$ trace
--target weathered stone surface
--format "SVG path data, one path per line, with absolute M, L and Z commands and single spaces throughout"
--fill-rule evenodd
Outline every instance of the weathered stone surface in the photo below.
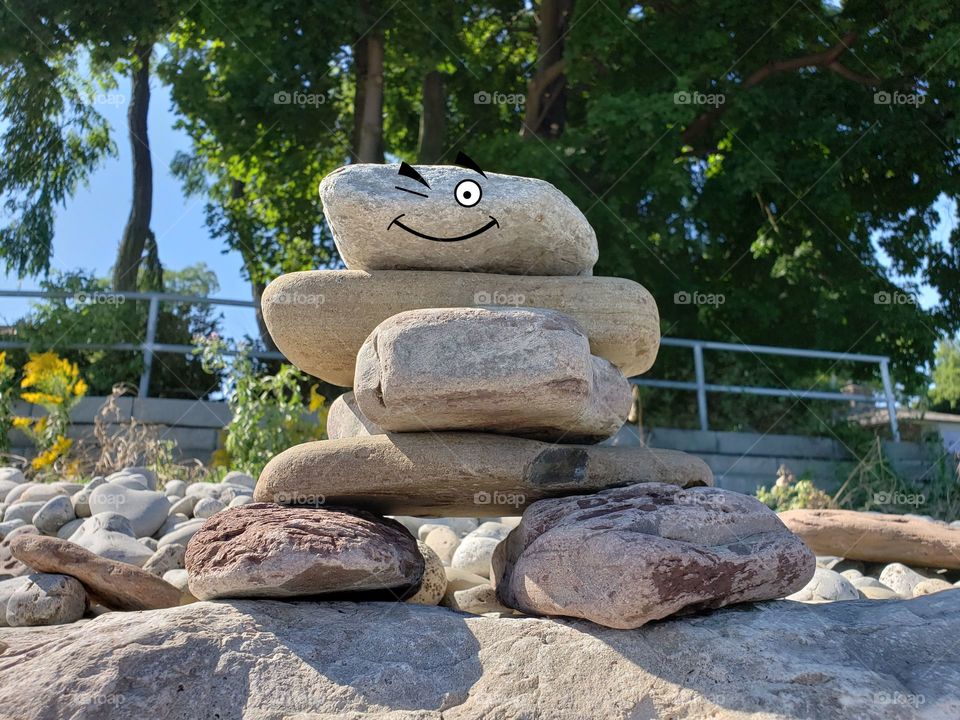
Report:
M 447 584 L 446 576 L 443 563 L 438 555 L 427 545 L 421 541 L 417 541 L 417 546 L 424 560 L 424 570 L 420 586 L 415 594 L 405 600 L 405 602 L 428 605 L 437 605 L 445 595 Z
M 912 593 L 913 597 L 917 597 L 947 590 L 954 589 L 953 585 L 941 578 L 934 578 L 921 581 L 914 586 Z
M 212 497 L 210 498 L 200 498 L 194 507 L 193 512 L 194 517 L 205 519 L 210 517 L 223 510 L 228 506 L 222 501 Z
M 147 537 L 153 534 L 163 523 L 169 514 L 170 502 L 163 493 L 155 491 L 126 486 L 111 482 L 107 482 L 94 490 L 90 495 L 88 502 L 93 515 L 103 512 L 115 512 L 129 519 L 136 537 Z
M 779 514 L 784 523 L 797 534 L 818 554 L 832 554 L 854 559 L 876 562 L 894 562 L 925 567 L 960 569 L 960 528 L 953 528 L 947 525 L 899 515 L 860 512 L 847 510 L 791 510 Z
M 327 435 L 329 439 L 337 439 L 365 435 L 371 435 L 384 434 L 385 431 L 363 415 L 358 406 L 353 391 L 348 391 L 335 399 L 329 408 L 326 426 Z
M 158 547 L 154 553 L 144 564 L 142 568 L 145 572 L 161 577 L 168 571 L 174 569 L 183 569 L 184 565 L 186 548 L 185 545 L 171 543 L 161 548 Z M 158 541 L 153 540 L 154 543 Z
M 344 592 L 395 589 L 401 594 L 420 583 L 424 570 L 424 561 L 413 538 L 399 523 L 360 511 L 287 507 L 257 503 L 222 512 L 209 519 L 188 543 L 186 558 L 191 593 L 201 599 L 232 597 L 290 597 Z
M 8 481 L 14 484 L 22 484 L 26 482 L 26 479 L 23 473 L 20 469 L 13 467 L 0 467 L 0 482 L 4 481 Z
M 203 525 L 205 519 L 191 519 L 177 525 L 175 528 L 158 539 L 158 547 L 163 547 L 169 544 L 181 544 L 186 545 L 192 537 Z
M 848 579 L 833 571 L 818 567 L 810 581 L 803 588 L 785 598 L 789 600 L 814 603 L 819 602 L 830 602 L 844 600 L 856 600 L 859 596 L 857 589 Z
M 28 582 L 27 575 L 5 579 L 0 579 L 0 627 L 7 627 L 6 614 L 6 609 L 7 603 L 12 595 L 24 585 Z M 0 655 L 2 655 L 2 649 L 0 649 Z
M 146 481 L 147 489 L 156 490 L 158 478 L 155 471 L 149 468 L 142 466 L 130 466 L 117 471 L 107 476 L 105 481 L 110 482 L 132 476 L 138 476 L 142 478 Z
M 497 546 L 509 534 L 510 529 L 500 523 L 492 522 L 486 522 L 463 538 L 452 555 L 450 564 L 454 568 L 484 577 L 490 578 L 490 566 L 491 558 Z
M 288 449 L 271 460 L 262 472 L 255 494 L 256 501 L 295 505 L 330 504 L 362 508 L 384 514 L 495 516 L 518 512 L 536 500 L 643 482 L 664 482 L 684 486 L 712 484 L 712 473 L 702 460 L 676 451 L 584 445 L 555 445 L 533 440 L 478 433 L 401 433 L 310 442 Z
M 106 479 L 102 476 L 98 476 L 89 481 L 84 488 L 71 497 L 75 512 L 77 518 L 83 518 L 90 517 L 92 513 L 89 506 L 89 498 L 91 493 L 98 487 L 106 483 Z
M 412 432 L 430 430 L 468 430 L 501 433 L 569 443 L 601 441 L 616 433 L 626 420 L 632 401 L 630 386 L 621 372 L 605 360 L 591 355 L 588 337 L 572 318 L 556 311 L 531 308 L 432 308 L 403 312 L 384 321 L 369 336 L 358 353 L 354 386 L 356 402 L 363 415 L 388 432 Z
M 18 519 L 31 524 L 34 515 L 45 505 L 46 501 L 41 500 L 39 501 L 18 501 L 8 507 L 5 512 L 3 518 L 5 522 Z
M 295 272 L 271 281 L 262 298 L 263 313 L 270 332 L 285 356 L 296 366 L 310 374 L 337 385 L 352 386 L 357 352 L 375 327 L 384 320 L 403 311 L 418 309 L 500 305 L 535 307 L 557 310 L 573 317 L 589 336 L 591 352 L 610 361 L 628 377 L 648 371 L 656 358 L 660 336 L 659 314 L 651 294 L 639 284 L 622 278 L 546 277 L 407 271 L 378 271 L 373 274 L 350 270 Z
M 428 533 L 424 541 L 428 547 L 434 550 L 444 565 L 449 565 L 457 548 L 460 543 L 460 539 L 452 529 L 446 526 L 437 526 Z
M 246 473 L 239 471 L 231 471 L 226 474 L 222 480 L 222 484 L 245 487 L 252 491 L 256 485 L 256 479 Z
M 660 483 L 632 485 L 588 495 L 540 501 L 528 507 L 519 526 L 497 547 L 492 560 L 497 595 L 503 604 L 530 614 L 581 617 L 609 627 L 630 628 L 680 612 L 722 607 L 733 603 L 779 598 L 801 589 L 812 578 L 816 563 L 812 552 L 778 520 L 777 515 L 755 498 L 716 488 L 694 488 L 686 490 Z
M 908 598 L 912 597 L 914 588 L 919 584 L 929 578 L 900 563 L 893 563 L 883 568 L 878 581 L 898 593 L 901 597 Z
M 34 526 L 24 524 L 8 532 L 5 537 L 0 543 L 0 578 L 5 575 L 12 576 L 20 576 L 25 575 L 29 572 L 29 568 L 14 557 L 11 552 L 10 546 L 13 540 L 18 536 L 28 534 L 38 534 L 37 530 Z
M 132 528 L 128 519 L 118 513 L 104 512 L 85 519 L 83 523 L 67 540 L 101 557 L 140 567 L 151 557 L 152 551 L 137 541 L 133 534 Z
M 539 179 L 492 173 L 481 174 L 466 168 L 436 165 L 416 168 L 430 188 L 398 175 L 399 165 L 354 164 L 334 170 L 320 183 L 320 197 L 338 249 L 347 267 L 360 270 L 453 270 L 530 275 L 589 275 L 599 255 L 595 232 L 579 209 L 556 186 Z M 397 185 L 430 196 L 424 197 L 397 189 Z
M 960 593 L 947 592 L 901 602 L 848 602 L 814 605 L 774 602 L 652 624 L 633 631 L 610 630 L 583 622 L 527 618 L 493 619 L 403 603 L 349 603 L 250 601 L 206 602 L 139 614 L 111 613 L 79 625 L 29 630 L 0 629 L 0 641 L 8 646 L 0 657 L 0 713 L 21 720 L 57 720 L 68 717 L 120 720 L 157 717 L 158 707 L 169 718 L 360 720 L 583 719 L 697 718 L 857 720 L 906 720 L 960 717 L 960 647 L 948 640 L 960 635 Z
M 11 546 L 12 553 L 25 564 L 38 571 L 68 575 L 80 581 L 94 600 L 105 607 L 118 610 L 143 610 L 165 608 L 179 604 L 180 592 L 158 577 L 131 565 L 100 557 L 69 541 L 35 535 L 26 535 L 15 539 Z
M 47 501 L 33 517 L 32 523 L 41 534 L 54 535 L 67 523 L 76 519 L 74 508 L 70 496 L 56 496 Z
M 11 593 L 6 605 L 6 624 L 11 627 L 26 627 L 72 623 L 81 618 L 87 608 L 87 597 L 83 587 L 76 579 L 62 574 L 49 574 L 40 572 L 27 575 L 24 582 Z M 23 541 L 29 538 L 22 536 Z

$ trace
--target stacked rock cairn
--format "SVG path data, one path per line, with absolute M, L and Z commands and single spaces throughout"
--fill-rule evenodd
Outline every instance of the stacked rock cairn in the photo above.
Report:
M 814 574 L 814 555 L 771 511 L 753 498 L 713 487 L 712 473 L 702 461 L 677 451 L 599 444 L 617 435 L 632 408 L 630 377 L 650 369 L 659 347 L 659 317 L 654 300 L 644 288 L 630 280 L 591 276 L 599 252 L 595 233 L 582 213 L 557 188 L 539 179 L 486 173 L 462 153 L 455 166 L 351 165 L 333 172 L 320 183 L 322 206 L 347 270 L 300 272 L 276 278 L 263 294 L 263 316 L 278 347 L 296 367 L 331 384 L 354 388 L 332 403 L 326 440 L 294 446 L 272 459 L 255 485 L 254 502 L 211 516 L 190 541 L 185 558 L 190 590 L 198 598 L 248 597 L 395 598 L 436 605 L 451 581 L 445 559 L 410 533 L 427 519 L 520 516 L 508 533 L 491 532 L 477 572 L 489 576 L 487 609 L 588 619 L 609 627 L 630 628 L 676 613 L 785 596 L 803 587 Z

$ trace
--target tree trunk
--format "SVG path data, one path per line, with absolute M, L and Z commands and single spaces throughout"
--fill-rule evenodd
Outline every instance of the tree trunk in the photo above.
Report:
M 356 80 L 363 83 L 363 106 L 355 111 L 360 117 L 359 138 L 356 144 L 356 160 L 362 163 L 384 163 L 383 142 L 383 107 L 384 35 L 382 30 L 375 28 L 367 34 L 365 43 L 366 61 L 365 74 Z
M 150 55 L 152 51 L 152 44 L 137 45 L 136 54 L 139 64 L 133 71 L 131 99 L 128 108 L 128 125 L 132 154 L 133 180 L 133 194 L 130 212 L 117 253 L 113 274 L 113 288 L 117 291 L 136 290 L 138 273 L 145 246 L 152 235 L 150 228 L 152 209 L 152 166 L 147 127 L 147 122 L 150 94 Z
M 261 299 L 267 284 L 260 279 L 261 275 L 249 233 L 243 232 L 243 225 L 239 223 L 234 223 L 234 230 L 236 234 L 235 243 L 240 250 L 241 256 L 251 284 L 252 299 L 256 303 L 255 316 L 262 344 L 266 351 L 277 351 L 278 349 L 270 334 L 263 317 Z M 235 206 L 244 202 L 245 194 L 245 183 L 238 179 L 232 179 L 230 192 L 231 206 Z M 231 208 L 231 213 L 236 211 Z
M 355 90 L 354 95 L 354 113 L 353 134 L 350 155 L 351 163 L 359 162 L 358 151 L 360 144 L 364 112 L 367 69 L 368 53 L 367 46 L 368 36 L 364 35 L 353 47 L 354 61 Z
M 536 136 L 555 138 L 563 133 L 566 120 L 566 81 L 564 59 L 564 40 L 573 10 L 574 0 L 541 0 L 539 12 L 538 45 L 538 60 L 535 74 L 529 85 L 525 108 L 524 125 L 521 134 L 526 137 Z
M 443 152 L 443 143 L 445 131 L 445 100 L 443 78 L 442 74 L 437 70 L 433 70 L 424 75 L 422 91 L 422 108 L 418 144 L 418 163 L 423 164 L 434 164 L 438 162 Z

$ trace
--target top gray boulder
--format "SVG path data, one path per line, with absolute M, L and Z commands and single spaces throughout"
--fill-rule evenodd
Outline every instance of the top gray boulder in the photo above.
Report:
M 338 249 L 348 268 L 367 271 L 398 269 L 444 270 L 533 275 L 589 275 L 599 255 L 595 232 L 579 209 L 551 183 L 531 178 L 480 172 L 457 166 L 419 166 L 416 171 L 428 185 L 398 173 L 399 165 L 359 164 L 338 168 L 320 183 L 320 197 Z

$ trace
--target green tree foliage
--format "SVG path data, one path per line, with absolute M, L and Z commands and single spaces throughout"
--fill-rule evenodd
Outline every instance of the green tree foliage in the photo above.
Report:
M 938 344 L 932 376 L 934 386 L 930 392 L 930 399 L 934 405 L 935 410 L 953 411 L 960 407 L 960 344 L 955 340 L 944 340 Z

